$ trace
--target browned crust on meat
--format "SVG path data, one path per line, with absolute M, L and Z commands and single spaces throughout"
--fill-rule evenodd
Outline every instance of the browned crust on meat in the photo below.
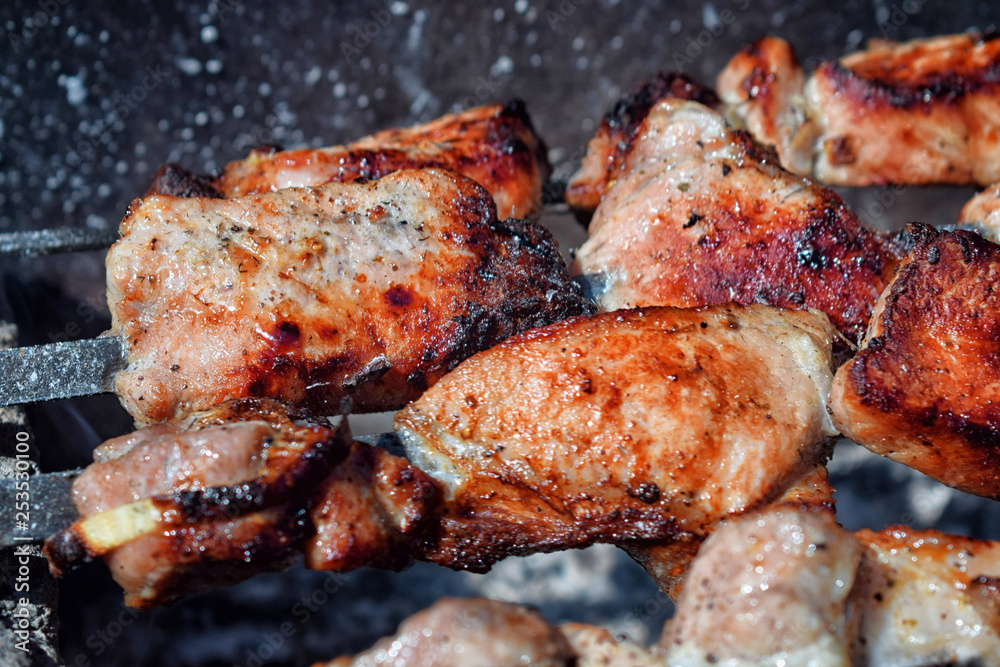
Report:
M 163 519 L 159 524 L 165 536 L 175 531 L 181 540 L 192 539 L 203 543 L 214 525 L 223 533 L 227 522 L 239 523 L 242 517 L 279 505 L 304 501 L 314 489 L 347 454 L 349 434 L 345 420 L 336 431 L 331 430 L 325 420 L 286 410 L 285 406 L 271 400 L 245 399 L 225 404 L 214 410 L 194 415 L 182 431 L 203 429 L 240 421 L 264 421 L 272 426 L 276 434 L 262 445 L 263 468 L 255 478 L 240 483 L 222 486 L 175 489 L 150 497 Z M 78 509 L 84 518 L 46 540 L 45 549 L 52 571 L 59 576 L 99 556 L 105 555 L 105 550 L 90 543 L 86 532 L 81 527 L 94 510 L 78 502 Z M 122 463 L 113 459 L 96 463 L 84 473 L 92 478 L 104 476 L 105 484 L 120 484 L 119 480 L 106 473 Z M 286 521 L 274 517 L 280 526 Z M 165 432 L 165 442 L 169 441 L 169 433 Z M 265 545 L 268 538 L 260 538 Z
M 903 463 L 956 488 L 987 497 L 1000 498 L 1000 366 L 1000 299 L 996 287 L 1000 278 L 1000 247 L 967 231 L 941 232 L 923 224 L 909 226 L 917 244 L 877 304 L 865 348 L 837 372 L 831 397 L 834 421 L 844 434 L 880 454 Z
M 215 188 L 213 177 L 195 174 L 176 164 L 166 163 L 155 174 L 152 182 L 143 197 L 158 194 L 181 197 L 198 197 L 221 198 L 224 196 Z
M 384 450 L 355 442 L 346 461 L 339 465 L 318 489 L 309 512 L 317 533 L 308 539 L 304 546 L 307 567 L 315 570 L 349 571 L 363 566 L 400 571 L 413 563 L 413 536 L 423 529 L 432 516 L 440 498 L 439 488 L 431 478 L 403 458 L 393 456 Z
M 1000 98 L 1000 39 L 962 33 L 901 43 L 881 42 L 869 45 L 869 49 L 821 64 L 804 88 L 807 111 L 822 130 L 822 140 L 816 148 L 815 174 L 825 182 L 844 185 L 951 183 L 988 185 L 1000 178 L 1000 162 L 995 158 L 998 139 L 997 105 Z
M 580 169 L 574 174 L 567 186 L 564 196 L 566 202 L 579 213 L 588 214 L 596 209 L 605 192 L 613 184 L 616 173 L 621 171 L 633 141 L 639 133 L 650 110 L 656 103 L 665 98 L 676 98 L 695 101 L 714 108 L 720 107 L 720 100 L 713 90 L 696 82 L 684 74 L 672 72 L 663 72 L 640 85 L 630 94 L 619 100 L 603 118 L 596 134 L 590 141 Z
M 399 408 L 415 398 L 467 356 L 524 330 L 595 309 L 568 275 L 551 234 L 536 223 L 518 220 L 497 221 L 493 199 L 482 186 L 450 171 L 416 170 L 392 174 L 378 183 L 396 194 L 411 186 L 425 189 L 440 217 L 432 224 L 442 249 L 436 261 L 416 265 L 414 276 L 398 284 L 347 281 L 350 292 L 341 285 L 313 301 L 282 305 L 252 354 L 246 354 L 215 374 L 193 363 L 168 372 L 162 363 L 145 373 L 128 368 L 117 376 L 120 396 L 139 422 L 165 421 L 190 410 L 202 409 L 224 399 L 248 396 L 276 398 L 323 415 L 339 411 L 341 399 L 351 396 L 353 411 L 378 411 Z M 163 322 L 143 323 L 153 308 L 162 313 L 164 300 L 184 304 L 186 293 L 160 292 L 160 284 L 123 271 L 115 285 L 120 292 L 113 305 L 117 333 L 129 343 L 130 359 L 159 359 L 159 349 L 149 333 Z M 245 246 L 274 247 L 274 240 L 246 224 L 218 230 L 226 267 L 240 262 L 239 280 L 254 281 L 262 270 L 275 285 L 296 285 L 294 277 L 272 276 L 278 267 L 262 267 Z M 321 187 L 260 194 L 218 204 L 231 215 L 237 206 L 264 212 L 283 206 L 311 220 L 311 212 L 329 214 L 334 206 Z M 164 197 L 152 197 L 135 204 L 122 224 L 123 239 L 112 249 L 109 262 L 128 261 L 119 245 L 130 243 L 130 228 L 152 214 L 160 221 L 175 204 Z M 238 321 L 251 328 L 264 311 L 247 308 L 228 315 L 197 314 L 189 323 L 206 336 L 221 336 Z M 304 267 L 314 260 L 310 255 L 281 258 L 290 266 L 298 259 Z M 201 209 L 192 203 L 177 205 L 191 215 Z M 379 219 L 374 209 L 355 213 Z M 399 223 L 419 226 L 419 220 Z
M 515 99 L 505 103 L 479 107 L 409 128 L 388 129 L 348 145 L 324 149 L 254 152 L 246 159 L 229 163 L 211 185 L 227 198 L 270 191 L 280 188 L 280 173 L 287 170 L 309 172 L 310 178 L 300 178 L 297 186 L 316 185 L 331 181 L 376 180 L 399 169 L 438 168 L 454 170 L 480 183 L 495 197 L 500 215 L 533 216 L 540 210 L 542 203 L 542 184 L 551 172 L 544 143 L 536 133 L 522 101 Z
M 817 69 L 817 76 L 831 80 L 841 94 L 874 111 L 881 105 L 902 109 L 924 109 L 943 104 L 954 104 L 964 97 L 977 92 L 996 92 L 1000 86 L 1000 40 L 997 35 L 965 34 L 906 44 L 914 47 L 901 52 L 893 50 L 897 45 L 890 43 L 849 56 L 842 60 L 826 61 Z

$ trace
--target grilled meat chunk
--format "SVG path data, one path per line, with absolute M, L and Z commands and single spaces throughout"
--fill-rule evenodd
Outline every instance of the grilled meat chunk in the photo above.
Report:
M 803 75 L 788 44 L 777 38 L 766 37 L 739 53 L 718 78 L 720 95 L 760 141 L 776 147 L 785 167 L 802 174 L 811 171 L 820 182 L 839 185 L 950 183 L 986 185 L 1000 180 L 1000 161 L 996 158 L 1000 133 L 1000 88 L 996 73 L 1000 63 L 1000 41 L 994 36 L 960 34 L 896 43 L 880 40 L 872 41 L 866 50 L 821 64 L 803 84 Z
M 757 142 L 775 149 L 783 167 L 796 174 L 809 175 L 812 168 L 812 135 L 800 130 L 805 119 L 801 99 L 805 77 L 793 48 L 783 39 L 765 36 L 742 49 L 727 65 L 717 78 L 717 88 L 726 107 L 727 118 L 733 126 L 746 128 Z
M 355 442 L 346 461 L 335 469 L 318 490 L 310 510 L 310 515 L 317 532 L 305 543 L 306 567 L 318 570 L 346 571 L 365 566 L 399 570 L 411 565 L 418 550 L 413 547 L 426 525 L 433 520 L 440 494 L 438 485 L 423 472 L 408 463 L 406 459 L 394 456 L 383 450 Z
M 574 663 L 575 654 L 563 633 L 545 621 L 538 612 L 519 605 L 495 600 L 443 598 L 427 609 L 412 616 L 403 622 L 394 636 L 383 638 L 370 649 L 352 658 L 345 657 L 313 667 L 371 667 L 390 664 L 394 667 L 420 667 L 428 665 L 439 667 L 514 667 L 524 665 L 543 667 L 565 667 Z
M 865 549 L 852 596 L 858 608 L 856 638 L 853 644 L 853 664 L 903 667 L 930 665 L 996 665 L 1000 652 L 1000 543 L 970 539 L 929 530 L 916 530 L 903 526 L 893 526 L 877 533 L 867 530 L 858 531 L 856 537 Z
M 396 427 L 411 461 L 442 484 L 444 493 L 440 522 L 428 535 L 423 560 L 481 572 L 503 557 L 608 542 L 671 541 L 706 535 L 720 518 L 758 506 L 777 497 L 827 456 L 826 439 L 835 433 L 824 406 L 831 377 L 830 345 L 835 331 L 821 313 L 732 305 L 694 310 L 656 308 L 575 318 L 520 335 L 469 359 L 396 416 Z
M 911 667 L 930 665 L 994 664 L 1000 652 L 1000 609 L 995 577 L 1000 566 L 1000 544 L 895 526 L 879 533 L 864 530 L 854 535 L 839 528 L 830 513 L 780 508 L 748 513 L 724 524 L 706 541 L 693 564 L 674 616 L 666 625 L 660 644 L 667 664 L 679 667 L 721 665 L 761 666 L 778 664 L 841 667 L 856 665 Z
M 720 527 L 705 543 L 693 563 L 673 618 L 666 624 L 660 646 L 666 651 L 668 665 L 686 666 L 718 664 L 749 666 L 782 664 L 821 667 L 848 667 L 849 625 L 847 621 L 849 595 L 862 554 L 861 545 L 837 526 L 830 513 L 777 508 L 759 514 L 751 513 Z
M 457 171 L 481 184 L 493 194 L 500 217 L 528 217 L 539 213 L 542 203 L 542 184 L 550 172 L 545 146 L 535 132 L 523 103 L 518 99 L 505 104 L 491 104 L 448 115 L 422 125 L 385 130 L 346 145 L 285 151 L 269 148 L 254 149 L 246 159 L 229 163 L 217 178 L 192 175 L 176 165 L 166 165 L 157 175 L 147 194 L 235 197 L 294 187 L 315 186 L 330 182 L 351 182 L 359 179 L 374 180 L 399 169 L 442 168 Z
M 233 398 L 264 395 L 327 414 L 336 413 L 341 399 L 351 395 L 355 412 L 401 408 L 464 358 L 520 331 L 593 310 L 568 276 L 551 236 L 536 224 L 519 220 L 497 221 L 490 193 L 469 179 L 447 170 L 401 170 L 372 183 L 331 184 L 223 200 L 153 196 L 135 202 L 121 225 L 122 237 L 108 254 L 108 294 L 113 323 L 109 333 L 127 341 L 127 366 L 114 377 L 122 403 L 139 424 L 162 421 Z
M 780 169 L 773 155 L 759 147 L 744 133 L 729 129 L 721 115 L 698 103 L 667 99 L 653 106 L 625 161 L 624 171 L 605 195 L 590 224 L 590 238 L 579 250 L 571 271 L 588 275 L 600 307 L 607 310 L 655 305 L 690 307 L 734 301 L 741 303 L 760 302 L 787 308 L 815 308 L 827 314 L 840 332 L 854 342 L 862 335 L 877 297 L 890 278 L 897 259 L 894 248 L 879 235 L 863 227 L 835 192 Z
M 960 490 L 1000 500 L 1000 379 L 997 360 L 1000 356 L 1000 296 L 995 289 L 1000 277 L 1000 247 L 969 231 L 940 232 L 926 225 L 915 224 L 908 227 L 916 245 L 880 298 L 861 352 L 838 370 L 830 402 L 835 423 L 847 437 L 886 457 L 901 462 Z
M 73 484 L 74 503 L 83 519 L 47 541 L 46 552 L 57 574 L 94 556 L 104 556 L 116 581 L 125 589 L 127 605 L 150 607 L 193 593 L 240 581 L 260 572 L 286 568 L 298 558 L 300 544 L 310 527 L 304 501 L 346 452 L 346 432 L 336 433 L 321 422 L 306 422 L 272 401 L 247 399 L 194 415 L 182 421 L 158 425 L 110 441 L 95 451 L 95 460 Z
M 671 72 L 663 72 L 637 87 L 631 94 L 623 98 L 605 115 L 597 132 L 589 143 L 579 171 L 574 174 L 567 186 L 564 196 L 567 203 L 580 213 L 587 214 L 596 209 L 605 193 L 622 174 L 627 156 L 633 143 L 639 136 L 646 117 L 654 105 L 665 98 L 692 100 L 713 107 L 719 107 L 720 101 L 713 91 L 697 83 L 685 75 Z

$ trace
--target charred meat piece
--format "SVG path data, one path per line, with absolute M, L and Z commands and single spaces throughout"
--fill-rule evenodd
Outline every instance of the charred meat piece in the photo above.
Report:
M 994 36 L 959 34 L 899 43 L 879 40 L 871 42 L 866 50 L 823 63 L 805 81 L 789 45 L 779 38 L 765 37 L 737 54 L 718 79 L 719 94 L 760 141 L 776 147 L 785 167 L 802 174 L 811 172 L 822 183 L 844 185 L 951 183 L 986 185 L 1000 180 L 1000 161 L 996 158 L 1000 133 L 1000 83 L 996 75 L 1000 62 L 1000 41 Z
M 861 352 L 838 370 L 830 402 L 835 422 L 844 435 L 875 452 L 909 466 L 960 490 L 1000 500 L 1000 338 L 1000 293 L 996 290 L 1000 275 L 1000 247 L 969 231 L 940 232 L 928 226 L 915 224 L 908 227 L 917 244 L 879 300 Z
M 827 456 L 826 440 L 835 432 L 824 407 L 831 376 L 831 339 L 835 334 L 826 317 L 819 313 L 733 305 L 693 310 L 655 308 L 576 318 L 526 333 L 467 360 L 396 417 L 396 427 L 412 462 L 440 482 L 444 489 L 440 522 L 428 535 L 422 559 L 455 568 L 483 571 L 506 556 L 584 546 L 601 541 L 619 544 L 703 538 L 720 519 L 776 499 Z
M 135 202 L 121 225 L 122 236 L 107 257 L 109 305 L 113 318 L 111 333 L 127 343 L 127 367 L 114 377 L 122 403 L 139 424 L 162 421 L 233 398 L 260 395 L 311 408 L 320 414 L 335 414 L 343 397 L 351 395 L 355 412 L 398 408 L 414 398 L 465 357 L 521 331 L 594 309 L 568 276 L 550 233 L 530 221 L 498 221 L 490 193 L 469 179 L 447 170 L 399 170 L 376 182 L 326 185 L 229 199 L 150 197 Z
M 336 468 L 320 487 L 311 503 L 310 514 L 316 532 L 304 545 L 307 568 L 319 570 L 347 571 L 362 567 L 376 567 L 384 569 L 399 570 L 411 565 L 418 550 L 414 548 L 426 526 L 434 521 L 440 494 L 438 484 L 423 472 L 408 463 L 406 459 L 394 456 L 381 449 L 354 442 L 347 460 Z
M 830 512 L 800 511 L 784 507 L 743 515 L 723 525 L 707 540 L 693 563 L 674 617 L 666 624 L 660 645 L 666 664 L 682 666 L 787 664 L 838 667 L 861 665 L 904 667 L 930 665 L 993 664 L 1000 653 L 1000 610 L 996 585 L 1000 562 L 1000 544 L 895 526 L 879 533 L 864 530 L 854 535 L 838 527 Z
M 656 104 L 644 120 L 639 137 L 633 142 L 622 172 L 604 197 L 590 224 L 590 238 L 579 250 L 572 271 L 588 275 L 601 308 L 608 310 L 656 305 L 691 307 L 728 302 L 761 303 L 788 308 L 815 308 L 824 312 L 847 339 L 856 342 L 863 332 L 877 297 L 890 278 L 897 259 L 894 248 L 882 237 L 864 227 L 835 192 L 781 169 L 773 155 L 757 145 L 744 133 L 730 129 L 720 114 L 698 103 L 667 99 Z
M 157 175 L 147 194 L 235 197 L 294 187 L 315 186 L 334 181 L 375 180 L 400 169 L 443 168 L 454 170 L 480 183 L 492 194 L 501 217 L 529 217 L 539 212 L 542 202 L 542 184 L 550 172 L 544 144 L 536 134 L 522 101 L 515 100 L 505 104 L 487 105 L 448 115 L 422 125 L 385 130 L 346 145 L 285 151 L 269 148 L 256 149 L 245 159 L 229 163 L 217 178 L 191 174 L 174 165 L 166 165 Z
M 519 605 L 495 600 L 443 598 L 427 609 L 412 616 L 403 622 L 394 636 L 383 638 L 370 649 L 354 657 L 344 657 L 313 667 L 369 667 L 391 664 L 395 667 L 420 667 L 428 665 L 439 667 L 514 667 L 524 665 L 543 667 L 563 667 L 580 664 L 575 661 L 576 655 L 565 636 L 542 617 L 538 612 Z M 385 659 L 391 650 L 391 659 Z
M 87 468 L 73 484 L 73 496 L 82 520 L 48 540 L 45 547 L 52 569 L 59 573 L 95 556 L 104 556 L 116 581 L 125 589 L 127 605 L 148 608 L 193 593 L 244 580 L 262 571 L 280 570 L 297 560 L 301 541 L 310 529 L 304 501 L 347 452 L 347 432 L 336 432 L 319 421 L 304 421 L 300 415 L 290 415 L 276 402 L 247 399 L 193 415 L 183 421 L 162 424 L 108 441 L 95 451 L 95 463 Z
M 671 72 L 664 72 L 637 87 L 631 94 L 623 98 L 605 115 L 597 132 L 589 143 L 579 171 L 572 178 L 568 184 L 564 195 L 567 203 L 579 212 L 585 214 L 596 209 L 604 194 L 621 174 L 633 142 L 639 137 L 646 117 L 654 105 L 665 98 L 672 98 L 696 101 L 711 107 L 719 107 L 720 101 L 713 91 L 697 83 L 685 75 Z

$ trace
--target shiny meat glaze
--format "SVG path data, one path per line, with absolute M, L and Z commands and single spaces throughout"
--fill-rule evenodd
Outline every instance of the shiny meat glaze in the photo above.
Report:
M 736 56 L 719 79 L 720 94 L 728 103 L 746 104 L 735 112 L 762 143 L 776 146 L 785 167 L 804 174 L 810 170 L 820 182 L 833 185 L 918 184 L 941 183 L 986 185 L 1000 180 L 1000 82 L 1000 39 L 974 34 L 958 34 L 898 43 L 876 40 L 867 49 L 823 64 L 801 86 L 802 74 L 785 40 L 771 37 L 758 42 L 768 48 L 745 50 Z M 753 96 L 754 79 L 767 72 L 763 95 Z
M 1000 184 L 994 184 L 976 195 L 963 206 L 958 219 L 958 226 L 974 229 L 986 238 L 994 242 L 1000 241 Z
M 758 514 L 752 512 L 722 526 L 706 541 L 693 564 L 673 617 L 667 624 L 659 646 L 666 652 L 665 664 L 675 667 L 742 667 L 780 665 L 819 667 L 850 667 L 851 625 L 848 618 L 849 596 L 862 553 L 861 544 L 839 528 L 830 513 L 778 508 Z
M 941 665 L 995 665 L 1000 658 L 1000 578 L 1000 544 L 898 526 L 876 533 L 865 529 L 854 535 L 839 528 L 829 512 L 803 511 L 786 506 L 747 514 L 724 524 L 707 540 L 693 564 L 673 618 L 666 625 L 659 647 L 666 652 L 665 663 L 673 667 L 716 666 L 731 667 L 784 664 L 817 667 L 926 667 Z
M 396 634 L 382 639 L 370 649 L 354 657 L 344 657 L 313 667 L 372 667 L 377 666 L 408 667 L 513 667 L 523 665 L 543 667 L 568 667 L 575 664 L 575 653 L 561 632 L 546 622 L 538 612 L 519 605 L 495 600 L 443 598 L 431 607 L 410 617 L 401 624 Z
M 672 600 L 677 600 L 682 590 L 690 566 L 704 540 L 704 536 L 686 535 L 674 541 L 663 544 L 621 545 L 622 549 L 644 569 L 662 591 L 666 592 Z M 825 459 L 803 471 L 798 479 L 791 481 L 784 492 L 768 502 L 768 507 L 783 507 L 792 509 L 834 512 L 834 490 L 830 483 Z
M 852 342 L 861 337 L 877 297 L 890 278 L 897 258 L 885 239 L 863 227 L 836 193 L 781 169 L 773 155 L 759 148 L 743 133 L 730 130 L 720 115 L 700 104 L 667 99 L 654 106 L 628 156 L 625 172 L 606 194 L 590 225 L 590 238 L 579 250 L 571 271 L 591 275 L 600 308 L 607 310 L 655 305 L 690 307 L 734 301 L 742 303 L 760 302 L 788 308 L 815 308 L 827 314 L 840 332 Z
M 106 443 L 95 452 L 95 460 L 73 484 L 74 503 L 84 519 L 143 498 L 163 497 L 165 518 L 160 530 L 134 538 L 105 557 L 113 577 L 124 588 L 128 605 L 143 608 L 166 603 L 186 595 L 241 581 L 260 572 L 285 568 L 298 558 L 300 544 L 310 527 L 301 503 L 346 453 L 346 443 L 321 423 L 293 422 L 280 405 L 269 401 L 246 400 L 193 415 L 182 422 L 155 426 Z M 73 527 L 46 541 L 46 552 L 57 573 L 73 563 Z
M 761 144 L 772 147 L 778 154 L 783 168 L 797 174 L 808 175 L 812 168 L 812 138 L 807 133 L 798 131 L 804 120 L 801 97 L 805 78 L 797 57 L 789 43 L 782 39 L 765 36 L 742 49 L 727 65 L 717 78 L 717 89 L 726 107 L 727 119 L 736 127 L 745 128 Z
M 153 196 L 135 202 L 121 226 L 122 237 L 108 254 L 108 294 L 113 323 L 110 333 L 127 342 L 128 366 L 114 378 L 122 403 L 138 423 L 162 421 L 236 397 L 267 396 L 329 414 L 337 412 L 340 400 L 350 394 L 355 412 L 400 408 L 467 356 L 525 329 L 593 310 L 567 275 L 550 234 L 533 223 L 514 220 L 498 223 L 490 194 L 471 180 L 446 170 L 403 170 L 375 182 L 325 185 L 225 200 Z
M 773 499 L 827 453 L 826 438 L 835 433 L 824 406 L 831 376 L 830 345 L 834 331 L 823 314 L 731 305 L 698 310 L 650 309 L 575 318 L 524 334 L 469 359 L 396 416 L 396 427 L 412 462 L 445 486 L 445 502 L 437 535 L 421 559 L 479 572 L 506 556 L 587 545 L 593 542 L 682 539 L 686 534 L 705 535 L 715 521 Z
M 719 100 L 713 91 L 695 82 L 685 75 L 671 72 L 663 72 L 637 87 L 631 94 L 623 98 L 604 116 L 596 134 L 589 142 L 579 170 L 570 179 L 564 195 L 565 201 L 580 213 L 588 213 L 596 209 L 606 191 L 620 175 L 632 143 L 636 139 L 651 108 L 662 99 L 671 98 L 691 100 L 713 107 L 719 106 Z
M 407 128 L 385 130 L 343 146 L 285 151 L 255 150 L 246 159 L 229 163 L 221 175 L 209 184 L 223 197 L 234 197 L 294 187 L 315 186 L 332 181 L 349 182 L 359 179 L 375 180 L 400 169 L 427 168 L 431 167 L 452 169 L 480 183 L 493 195 L 501 218 L 530 216 L 540 212 L 543 181 L 550 173 L 544 145 L 536 134 L 522 102 L 514 101 L 506 105 L 491 104 L 448 115 L 428 123 Z M 164 185 L 155 190 L 166 194 L 175 194 Z
M 837 372 L 830 401 L 835 424 L 848 437 L 875 452 L 909 466 L 963 491 L 1000 499 L 1000 395 L 1000 296 L 994 288 L 1000 278 L 1000 247 L 969 231 L 939 232 L 928 226 L 913 224 L 909 229 L 917 244 L 878 303 L 863 349 Z
M 307 568 L 319 570 L 347 571 L 365 566 L 396 570 L 412 565 L 414 549 L 410 546 L 419 536 L 419 532 L 432 518 L 439 496 L 438 486 L 425 473 L 383 450 L 355 442 L 346 461 L 336 468 L 318 490 L 310 508 L 310 517 L 317 531 L 304 545 Z
M 862 530 L 856 536 L 866 550 L 854 594 L 860 606 L 858 617 L 858 640 L 854 644 L 854 664 L 887 667 L 924 667 L 930 665 L 997 665 L 1000 658 L 1000 543 L 975 540 L 928 530 L 922 531 L 896 525 L 878 533 Z

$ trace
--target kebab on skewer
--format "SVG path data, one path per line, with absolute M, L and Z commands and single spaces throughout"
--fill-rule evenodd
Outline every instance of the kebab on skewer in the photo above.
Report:
M 605 310 L 656 305 L 692 307 L 731 301 L 768 304 L 790 308 L 812 307 L 823 311 L 849 341 L 856 342 L 863 333 L 877 297 L 891 278 L 900 250 L 891 240 L 865 228 L 834 191 L 781 169 L 773 155 L 742 132 L 731 130 L 719 113 L 697 102 L 665 97 L 652 104 L 647 102 L 627 114 L 635 126 L 616 146 L 613 160 L 603 148 L 622 111 L 620 103 L 604 120 L 579 171 L 570 182 L 566 192 L 575 192 L 584 186 L 602 193 L 589 227 L 589 238 L 577 252 L 571 272 L 584 274 L 598 305 Z
M 553 626 L 529 609 L 508 603 L 481 599 L 446 599 L 404 621 L 395 635 L 383 639 L 354 658 L 345 657 L 314 667 L 366 667 L 383 664 L 407 667 L 428 664 L 447 666 L 539 664 L 590 666 L 681 667 L 793 665 L 816 667 L 929 667 L 933 665 L 992 665 L 1000 656 L 1000 544 L 896 525 L 879 532 L 863 530 L 853 534 L 839 527 L 830 511 L 778 505 L 727 520 L 709 537 L 691 565 L 673 617 L 665 624 L 660 642 L 648 649 L 596 627 L 575 623 Z
M 265 538 L 276 533 L 288 550 L 303 549 L 308 567 L 342 571 L 365 565 L 397 568 L 419 559 L 462 570 L 483 571 L 507 556 L 582 547 L 599 541 L 642 548 L 681 541 L 687 546 L 705 538 L 720 519 L 782 499 L 825 463 L 834 431 L 825 407 L 830 384 L 832 327 L 822 313 L 731 305 L 693 310 L 658 308 L 574 318 L 521 335 L 467 360 L 397 416 L 397 429 L 410 461 L 356 442 L 328 468 L 323 483 L 285 485 L 286 495 L 248 505 Z M 131 605 L 149 606 L 189 592 L 188 582 L 203 582 L 197 552 L 177 526 L 203 520 L 201 514 L 179 510 L 150 515 L 145 509 L 162 507 L 158 497 L 228 497 L 214 485 L 237 486 L 254 477 L 261 461 L 243 455 L 260 451 L 265 427 L 226 427 L 227 458 L 205 458 L 221 418 L 210 412 L 174 424 L 153 426 L 99 448 L 96 463 L 74 483 L 74 500 L 83 518 L 48 541 L 48 551 L 58 571 L 106 553 Z M 204 570 L 224 570 L 227 558 L 239 557 L 243 512 L 191 528 L 193 537 L 221 547 L 205 556 Z M 685 549 L 655 559 L 654 575 L 666 574 L 662 585 L 671 585 L 693 550 Z M 290 512 L 306 526 L 293 536 L 277 533 L 260 518 L 276 524 Z M 144 486 L 133 482 L 150 471 L 168 471 Z M 129 553 L 146 553 L 156 544 L 156 558 L 130 558 Z M 177 445 L 179 441 L 201 443 L 205 450 Z M 139 513 L 143 521 L 117 521 Z M 267 567 L 266 553 L 254 567 Z
M 231 198 L 295 187 L 315 186 L 330 182 L 351 182 L 357 180 L 375 180 L 400 169 L 434 168 L 454 170 L 476 181 L 493 195 L 500 217 L 523 218 L 537 216 L 541 209 L 543 183 L 550 173 L 544 144 L 535 132 L 523 102 L 514 99 L 506 104 L 490 104 L 447 115 L 429 122 L 405 128 L 390 128 L 341 146 L 283 151 L 270 147 L 255 149 L 247 158 L 229 163 L 219 174 L 212 176 L 194 175 L 173 164 L 165 165 L 155 176 L 147 194 Z
M 1000 180 L 1000 114 L 1000 83 L 995 75 L 1000 62 L 1000 40 L 995 35 L 967 34 L 941 36 L 900 43 L 873 39 L 866 50 L 822 63 L 806 77 L 790 44 L 778 37 L 763 37 L 736 54 L 717 79 L 718 91 L 733 122 L 748 129 L 759 142 L 775 148 L 785 168 L 799 174 L 811 174 L 820 182 L 831 185 L 928 184 L 936 183 L 989 185 Z
M 1000 378 L 1000 319 L 996 289 L 1000 273 L 1000 247 L 970 231 L 944 232 L 916 223 L 909 227 L 915 246 L 881 296 L 859 353 L 839 369 L 830 402 L 834 420 L 844 435 L 877 453 L 905 464 L 960 490 L 1000 500 Z
M 594 309 L 569 278 L 549 232 L 529 221 L 497 221 L 493 199 L 483 187 L 452 171 L 428 169 L 396 171 L 377 181 L 290 189 L 231 199 L 188 198 L 154 195 L 134 202 L 122 224 L 122 236 L 108 254 L 108 295 L 113 327 L 103 339 L 15 350 L 6 355 L 0 394 L 7 404 L 114 389 L 138 424 L 163 421 L 243 396 L 272 397 L 325 414 L 337 412 L 341 398 L 351 395 L 356 412 L 398 408 L 414 398 L 464 358 L 515 333 Z M 83 349 L 90 355 L 91 368 L 63 367 L 60 355 Z M 39 366 L 57 375 L 38 374 Z

